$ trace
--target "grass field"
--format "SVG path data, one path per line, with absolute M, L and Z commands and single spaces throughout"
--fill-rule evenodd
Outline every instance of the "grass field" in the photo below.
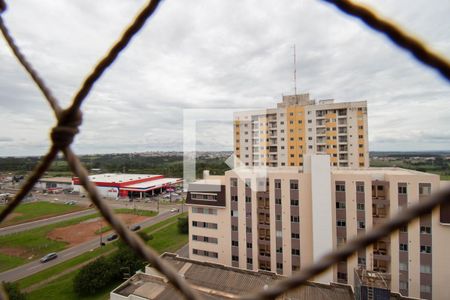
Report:
M 73 300 L 77 299 L 94 300 L 109 299 L 110 292 L 123 281 L 114 282 L 101 292 L 94 296 L 81 298 L 76 295 L 73 290 L 73 279 L 79 271 L 77 270 L 61 277 L 29 293 L 27 299 L 32 300 L 64 299 Z M 147 228 L 144 231 L 153 235 L 153 239 L 147 243 L 160 253 L 176 251 L 188 242 L 188 235 L 178 234 L 177 221 L 179 216 L 175 216 Z M 93 257 L 87 254 L 81 256 L 47 270 L 23 279 L 19 283 L 20 287 L 24 288 L 40 281 L 46 278 L 51 274 L 55 274 L 75 265 L 83 262 Z M 92 255 L 99 255 L 97 253 Z
M 42 201 L 43 202 L 37 202 L 20 204 L 13 212 L 17 214 L 13 218 L 9 219 L 6 222 L 2 222 L 1 227 L 27 222 L 31 221 L 50 217 L 81 210 L 86 209 L 79 206 L 73 206 L 69 205 L 46 202 Z M 0 207 L 1 212 L 5 207 Z
M 66 243 L 45 238 L 49 232 L 56 228 L 72 225 L 98 216 L 96 213 L 91 215 L 85 216 L 36 228 L 29 230 L 4 236 L 0 236 L 0 248 L 9 248 L 16 249 L 24 253 L 20 257 L 1 254 L 0 257 L 0 272 L 13 268 L 26 263 L 29 261 L 36 259 L 50 252 L 60 251 L 66 247 Z

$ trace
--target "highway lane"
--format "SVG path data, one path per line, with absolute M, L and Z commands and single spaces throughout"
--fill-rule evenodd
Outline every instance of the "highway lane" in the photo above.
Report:
M 39 259 L 13 269 L 0 273 L 0 282 L 4 281 L 11 282 L 21 279 L 36 273 L 80 255 L 86 252 L 91 251 L 99 247 L 100 247 L 100 237 L 98 237 L 89 241 L 67 249 L 61 251 L 57 253 L 58 257 L 55 259 L 46 263 L 41 263 Z M 139 223 L 143 228 L 145 228 L 155 224 L 173 216 L 180 214 L 180 212 L 174 212 L 166 211 L 154 217 L 147 221 Z M 106 242 L 104 237 L 102 241 Z
M 0 236 L 19 232 L 42 226 L 51 224 L 71 219 L 92 214 L 93 214 L 98 210 L 92 209 L 80 211 L 57 216 L 39 220 L 23 223 L 0 228 Z

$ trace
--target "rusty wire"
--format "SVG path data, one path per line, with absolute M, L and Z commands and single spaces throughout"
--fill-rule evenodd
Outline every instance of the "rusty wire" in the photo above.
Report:
M 130 247 L 149 262 L 159 271 L 164 274 L 173 285 L 188 299 L 200 299 L 198 293 L 169 265 L 163 261 L 153 249 L 147 246 L 117 218 L 109 207 L 99 195 L 94 184 L 90 181 L 86 170 L 70 147 L 82 121 L 81 106 L 95 84 L 105 71 L 115 60 L 158 7 L 160 0 L 149 1 L 105 57 L 98 63 L 74 97 L 71 106 L 63 110 L 43 80 L 21 52 L 4 23 L 1 14 L 7 9 L 4 1 L 0 0 L 0 29 L 11 50 L 39 88 L 49 103 L 57 119 L 57 124 L 51 131 L 52 144 L 48 152 L 38 164 L 14 198 L 0 214 L 0 223 L 4 220 L 25 197 L 54 160 L 58 152 L 62 151 L 73 173 L 78 176 L 82 185 L 88 193 L 90 198 L 102 215 L 113 228 Z M 245 299 L 272 299 L 292 289 L 298 288 L 309 279 L 319 274 L 338 262 L 348 257 L 357 251 L 371 244 L 380 238 L 389 234 L 416 218 L 431 211 L 435 207 L 446 202 L 450 197 L 450 189 L 435 194 L 427 201 L 421 202 L 404 210 L 386 223 L 346 244 L 345 246 L 330 253 L 318 262 L 287 279 L 276 283 L 268 289 L 252 295 L 241 297 Z M 441 73 L 446 79 L 450 80 L 450 65 L 447 59 L 442 57 L 430 50 L 420 41 L 401 29 L 396 25 L 377 15 L 373 10 L 346 0 L 322 0 L 334 4 L 345 13 L 359 18 L 372 28 L 385 34 L 397 45 L 412 53 L 418 60 Z M 6 298 L 3 286 L 0 284 L 0 299 Z

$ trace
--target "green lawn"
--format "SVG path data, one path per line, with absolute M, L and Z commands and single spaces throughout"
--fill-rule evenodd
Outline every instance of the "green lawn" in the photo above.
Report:
M 2 227 L 26 222 L 39 219 L 46 218 L 63 214 L 81 210 L 86 209 L 79 206 L 73 206 L 64 204 L 60 204 L 47 202 L 41 201 L 43 202 L 37 202 L 20 204 L 13 212 L 19 214 L 10 219 L 9 218 L 6 222 L 2 222 L 0 226 Z M 0 211 L 5 208 L 1 206 Z
M 61 277 L 51 282 L 40 288 L 29 293 L 27 299 L 32 300 L 66 299 L 70 300 L 75 299 L 93 300 L 108 299 L 111 291 L 124 281 L 114 282 L 103 291 L 94 296 L 79 298 L 74 292 L 72 283 L 73 279 L 79 271 L 77 270 Z M 183 235 L 178 233 L 177 220 L 179 216 L 175 216 L 145 229 L 146 232 L 152 232 L 153 239 L 147 243 L 160 253 L 176 251 L 188 242 L 188 235 Z M 66 265 L 62 266 L 57 269 L 47 270 L 19 281 L 20 287 L 23 288 L 35 283 L 45 278 L 50 274 L 54 274 L 63 270 L 76 264 L 72 261 Z M 80 263 L 88 258 L 81 258 L 77 260 Z M 53 267 L 56 268 L 60 265 Z
M 119 213 L 126 214 L 134 214 L 144 216 L 153 217 L 151 216 L 156 216 L 158 213 L 154 211 L 148 210 L 147 210 L 135 209 L 137 210 L 125 208 L 121 208 L 119 209 L 114 209 L 115 212 L 121 214 Z
M 26 263 L 29 261 L 34 260 L 50 252 L 56 252 L 66 248 L 67 243 L 59 241 L 51 240 L 46 237 L 49 232 L 56 228 L 72 225 L 98 216 L 98 214 L 94 214 L 85 216 L 36 228 L 29 230 L 4 236 L 0 236 L 0 247 L 5 248 L 21 248 L 25 253 L 20 257 L 4 255 L 0 255 L 0 272 L 13 268 Z

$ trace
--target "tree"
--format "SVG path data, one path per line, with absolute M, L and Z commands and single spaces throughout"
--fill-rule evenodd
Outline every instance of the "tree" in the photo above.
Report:
M 120 240 L 118 243 L 118 251 L 113 254 L 110 258 L 110 264 L 112 271 L 112 275 L 114 279 L 123 279 L 123 274 L 121 270 L 127 268 L 130 272 L 132 274 L 141 269 L 148 263 L 136 254 L 124 241 Z M 141 231 L 142 232 L 138 232 L 138 236 L 145 242 L 153 239 L 153 236 Z
M 179 217 L 178 220 L 178 229 L 179 233 L 184 234 L 188 234 L 189 230 L 189 223 L 187 215 L 186 217 Z
M 80 271 L 75 277 L 73 282 L 74 290 L 78 296 L 82 296 L 93 295 L 95 294 L 110 283 L 113 277 L 113 270 L 110 261 L 104 258 L 105 257 L 101 257 L 83 267 Z
M 25 300 L 26 298 L 26 294 L 22 293 L 19 288 L 17 283 L 3 282 L 3 285 L 6 293 L 9 297 L 10 300 Z

